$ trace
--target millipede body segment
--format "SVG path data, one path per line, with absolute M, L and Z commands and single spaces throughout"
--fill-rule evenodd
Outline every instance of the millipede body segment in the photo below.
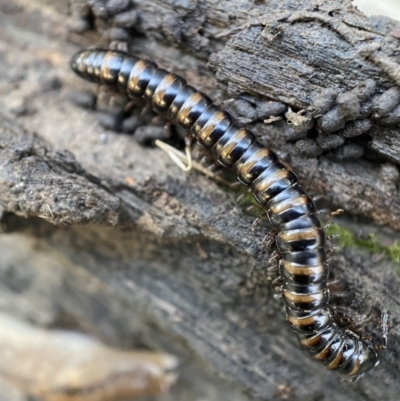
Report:
M 286 306 L 287 319 L 300 342 L 314 359 L 319 361 L 329 369 L 356 378 L 373 368 L 379 361 L 377 351 L 371 342 L 360 339 L 358 335 L 342 328 L 335 323 L 328 307 L 329 293 L 327 286 L 327 258 L 325 250 L 325 233 L 317 216 L 315 204 L 299 185 L 296 175 L 282 164 L 274 152 L 258 143 L 252 131 L 237 124 L 229 112 L 212 103 L 211 99 L 191 86 L 181 77 L 160 68 L 152 60 L 142 59 L 121 52 L 104 50 L 88 50 L 77 53 L 72 60 L 72 68 L 80 76 L 90 81 L 118 87 L 132 97 L 144 97 L 158 113 L 166 115 L 193 135 L 199 144 L 209 151 L 216 160 L 224 166 L 233 169 L 240 181 L 251 188 L 255 198 L 266 210 L 270 222 L 277 232 L 276 244 L 280 257 L 280 274 L 284 280 L 282 297 Z

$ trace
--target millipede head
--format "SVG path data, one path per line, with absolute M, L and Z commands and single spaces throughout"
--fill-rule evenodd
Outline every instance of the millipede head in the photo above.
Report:
M 84 56 L 85 51 L 80 51 L 76 53 L 75 53 L 71 60 L 70 65 L 73 71 L 79 74 L 79 66 L 82 65 L 82 61 Z
M 89 81 L 94 82 L 101 83 L 100 74 L 100 69 L 106 54 L 107 54 L 107 50 L 95 49 L 90 50 L 78 51 L 72 58 L 70 64 L 72 69 L 76 74 L 85 79 Z
M 90 78 L 87 73 L 87 58 L 90 53 L 89 51 L 78 51 L 72 58 L 70 64 L 71 68 L 76 74 L 85 79 L 90 79 Z

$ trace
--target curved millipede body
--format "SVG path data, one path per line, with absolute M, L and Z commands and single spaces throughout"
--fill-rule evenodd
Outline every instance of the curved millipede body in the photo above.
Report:
M 102 50 L 90 50 L 77 53 L 72 60 L 72 68 L 77 74 L 86 79 L 98 83 L 117 86 L 131 97 L 145 97 L 156 111 L 169 117 L 178 124 L 192 133 L 199 144 L 208 150 L 219 163 L 233 169 L 240 181 L 250 187 L 257 201 L 266 209 L 270 222 L 277 232 L 276 244 L 280 255 L 280 273 L 284 280 L 282 296 L 286 306 L 287 318 L 300 342 L 314 358 L 330 369 L 354 377 L 360 376 L 378 364 L 378 354 L 372 344 L 359 338 L 356 334 L 341 328 L 334 321 L 328 308 L 329 294 L 327 286 L 327 257 L 325 251 L 325 233 L 317 216 L 314 202 L 307 196 L 299 184 L 296 175 L 281 163 L 275 153 L 261 145 L 250 130 L 239 126 L 229 112 L 213 104 L 210 98 L 186 83 L 182 77 L 160 68 L 152 61 L 138 58 L 121 52 Z

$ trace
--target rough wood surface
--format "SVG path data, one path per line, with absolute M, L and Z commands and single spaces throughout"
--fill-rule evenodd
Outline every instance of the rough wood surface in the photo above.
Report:
M 282 304 L 274 298 L 265 278 L 266 257 L 261 242 L 266 229 L 262 224 L 253 234 L 250 229 L 253 218 L 243 213 L 232 193 L 196 173 L 184 174 L 159 150 L 139 146 L 132 137 L 101 128 L 93 111 L 83 110 L 70 101 L 72 91 L 92 87 L 72 75 L 68 65 L 71 55 L 79 48 L 107 43 L 113 19 L 95 19 L 95 30 L 79 34 L 69 29 L 83 27 L 86 3 L 18 0 L 12 3 L 0 0 L 0 182 L 0 199 L 5 233 L 0 236 L 0 308 L 42 326 L 75 328 L 95 335 L 111 345 L 129 347 L 140 345 L 177 354 L 183 362 L 182 379 L 170 399 L 247 400 L 251 399 L 332 400 L 397 400 L 399 377 L 399 264 L 357 248 L 339 251 L 333 259 L 334 270 L 355 288 L 355 309 L 360 313 L 371 310 L 368 328 L 373 336 L 379 336 L 379 312 L 385 307 L 392 313 L 389 351 L 382 354 L 382 364 L 363 380 L 351 385 L 307 358 L 285 322 Z M 315 146 L 321 117 L 337 113 L 334 103 L 318 118 L 316 95 L 324 88 L 348 92 L 369 78 L 378 82 L 373 94 L 380 98 L 382 92 L 399 84 L 396 70 L 398 39 L 390 34 L 400 28 L 398 22 L 383 18 L 366 18 L 346 2 L 311 2 L 173 1 L 137 0 L 134 9 L 137 17 L 131 49 L 156 59 L 162 66 L 182 71 L 188 80 L 217 99 L 247 93 L 246 113 L 254 112 L 253 127 L 298 173 L 306 189 L 351 212 L 374 219 L 366 225 L 353 218 L 352 228 L 358 231 L 372 231 L 391 241 L 399 235 L 380 223 L 399 229 L 400 213 L 397 161 L 400 131 L 394 123 L 386 126 L 373 117 L 368 137 L 349 138 L 347 144 L 363 144 L 364 158 L 339 162 L 336 148 L 306 159 L 299 151 L 302 140 L 309 140 L 307 150 Z M 296 131 L 288 121 L 299 121 L 300 129 L 308 124 L 299 114 L 284 116 L 276 123 L 265 124 L 261 113 L 262 97 L 293 108 L 295 112 L 305 108 L 313 134 Z M 236 102 L 231 106 L 242 118 L 246 117 Z M 101 14 L 101 0 L 89 2 Z M 71 227 L 54 227 L 43 220 L 56 224 L 68 223 Z M 380 49 L 362 47 L 380 42 Z M 21 400 L 20 394 L 8 400 Z

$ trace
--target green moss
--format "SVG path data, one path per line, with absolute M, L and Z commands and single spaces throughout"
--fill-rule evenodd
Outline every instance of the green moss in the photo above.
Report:
M 262 213 L 263 209 L 260 208 L 260 204 L 256 201 L 252 193 L 246 191 L 244 195 L 240 200 L 239 205 L 245 213 L 249 214 L 247 210 L 249 207 L 254 206 L 256 207 L 254 212 L 250 214 L 253 215 L 253 214 L 257 215 Z
M 346 247 L 356 247 L 367 250 L 370 254 L 383 254 L 395 262 L 400 263 L 400 243 L 396 240 L 392 246 L 387 246 L 380 243 L 374 234 L 371 232 L 367 238 L 358 238 L 349 230 L 337 224 L 334 224 L 327 229 L 327 235 L 338 234 L 341 246 Z M 242 186 L 237 187 L 233 187 L 218 183 L 219 186 L 233 193 L 237 196 L 242 195 L 239 204 L 244 213 L 256 216 L 260 215 L 259 206 L 252 193 L 248 191 L 246 187 Z M 251 206 L 257 206 L 254 211 L 248 213 L 247 209 Z M 400 266 L 398 272 L 400 275 Z
M 234 194 L 235 198 L 240 198 L 238 205 L 246 215 L 257 216 L 261 214 L 264 210 L 261 208 L 259 203 L 255 199 L 253 195 L 246 186 L 242 185 L 238 186 L 230 186 L 223 183 L 216 181 L 217 185 L 222 189 L 231 193 Z M 246 210 L 252 206 L 255 206 L 255 208 L 249 212 L 250 211 Z M 236 181 L 231 181 L 234 182 Z
M 386 246 L 380 243 L 374 234 L 371 233 L 367 238 L 356 238 L 353 233 L 349 230 L 337 224 L 334 224 L 327 229 L 328 235 L 337 234 L 339 235 L 340 244 L 344 247 L 356 247 L 366 249 L 369 253 L 374 254 L 384 254 L 392 260 L 399 263 L 400 261 L 400 245 L 396 240 L 392 246 Z

